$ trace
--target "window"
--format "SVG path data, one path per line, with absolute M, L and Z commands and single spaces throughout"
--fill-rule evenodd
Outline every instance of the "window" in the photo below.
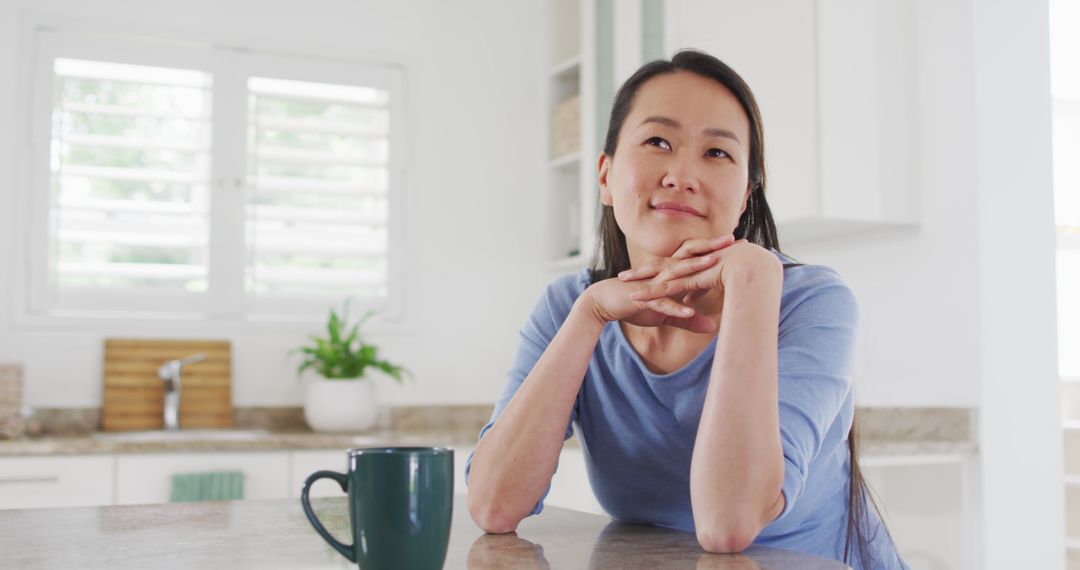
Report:
M 50 165 L 51 213 L 50 251 L 52 279 L 59 288 L 198 291 L 207 290 L 210 167 L 211 77 L 206 72 L 57 58 L 54 62 L 54 87 Z
M 39 31 L 35 131 L 50 133 L 36 144 L 31 300 L 32 311 L 58 314 L 123 312 L 205 315 L 222 318 L 317 313 L 350 297 L 355 305 L 399 312 L 401 265 L 399 218 L 402 170 L 400 135 L 403 112 L 400 71 L 392 67 L 265 55 L 243 51 L 130 42 Z
M 246 291 L 262 295 L 304 295 L 327 292 L 339 295 L 359 294 L 371 297 L 386 296 L 388 125 L 387 92 L 374 89 L 258 78 L 249 79 L 249 177 L 250 184 L 248 257 Z

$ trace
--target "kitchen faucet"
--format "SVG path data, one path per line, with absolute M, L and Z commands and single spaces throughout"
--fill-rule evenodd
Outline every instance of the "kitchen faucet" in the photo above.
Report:
M 164 410 L 164 429 L 168 431 L 174 431 L 179 429 L 179 415 L 181 380 L 181 370 L 184 366 L 204 361 L 208 358 L 204 354 L 200 353 L 186 358 L 169 360 L 162 364 L 158 371 L 159 378 L 164 381 L 165 387 Z

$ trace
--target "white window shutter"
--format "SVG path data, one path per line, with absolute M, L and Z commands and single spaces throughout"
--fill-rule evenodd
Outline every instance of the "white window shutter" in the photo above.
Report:
M 50 271 L 54 285 L 63 290 L 138 290 L 201 293 L 207 289 L 208 229 L 208 196 L 210 165 L 211 77 L 206 72 L 60 58 L 54 61 L 54 96 L 50 172 Z
M 375 300 L 386 297 L 388 284 L 389 124 L 389 92 L 373 88 L 255 77 L 249 79 L 249 135 L 248 156 L 249 180 L 247 292 L 258 297 L 298 297 L 339 299 L 350 296 Z

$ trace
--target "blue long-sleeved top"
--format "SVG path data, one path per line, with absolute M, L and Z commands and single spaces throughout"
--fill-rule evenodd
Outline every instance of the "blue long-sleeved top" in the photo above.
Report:
M 785 265 L 778 336 L 778 383 L 780 432 L 786 469 L 782 489 L 786 504 L 780 515 L 763 529 L 753 544 L 778 547 L 843 560 L 847 525 L 850 457 L 847 439 L 854 413 L 852 383 L 854 350 L 858 326 L 858 308 L 853 294 L 835 271 L 823 266 Z M 668 374 L 653 374 L 630 345 L 617 322 L 609 322 L 602 330 L 576 400 L 565 437 L 570 438 L 576 423 L 592 488 L 601 506 L 615 519 L 695 532 L 690 495 L 690 465 L 717 340 L 684 367 Z M 519 348 L 504 391 L 480 437 L 495 423 L 566 319 L 575 301 L 590 283 L 587 269 L 559 278 L 548 286 L 521 332 Z M 866 533 L 872 539 L 866 552 L 874 561 L 867 569 L 907 569 L 872 508 L 866 516 Z M 862 570 L 858 555 L 847 563 Z M 542 497 L 532 514 L 539 514 L 544 506 Z M 471 454 L 466 465 L 466 482 L 472 458 Z M 792 261 L 778 253 L 784 263 Z

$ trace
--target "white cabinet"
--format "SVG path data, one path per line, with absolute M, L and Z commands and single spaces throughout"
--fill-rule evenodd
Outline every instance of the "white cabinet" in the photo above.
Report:
M 319 470 L 330 470 L 343 473 L 347 471 L 347 457 L 345 451 L 319 451 L 295 451 L 291 453 L 289 492 L 289 497 L 299 497 L 305 480 L 311 474 Z M 473 450 L 473 446 L 453 446 L 455 463 L 454 472 L 454 494 L 467 494 L 464 474 L 465 463 L 469 455 Z M 314 497 L 339 496 L 344 494 L 336 483 L 329 479 L 316 482 L 311 488 L 310 495 Z
M 0 458 L 0 509 L 89 506 L 107 505 L 112 503 L 113 473 L 113 456 L 77 456 L 23 457 Z
M 660 9 L 657 2 L 614 2 L 610 0 L 558 0 L 550 3 L 548 77 L 549 156 L 544 190 L 548 201 L 546 230 L 551 270 L 563 271 L 584 267 L 593 251 L 600 208 L 597 199 L 596 158 L 604 143 L 612 98 L 621 83 L 646 59 L 669 56 L 682 48 L 696 48 L 715 55 L 739 72 L 754 92 L 764 120 L 769 203 L 784 245 L 884 229 L 914 227 L 919 220 L 919 118 L 918 45 L 914 3 L 883 0 L 776 0 L 772 2 L 740 2 L 732 0 L 666 0 Z M 576 110 L 578 150 L 570 152 L 553 143 L 562 138 L 568 107 Z
M 344 473 L 348 470 L 346 450 L 342 449 L 257 452 L 174 453 L 0 458 L 0 509 L 165 503 L 170 501 L 173 474 L 237 471 L 243 473 L 243 499 L 298 498 L 307 477 L 315 471 L 330 470 Z M 455 447 L 454 494 L 467 493 L 464 476 L 465 461 L 474 447 Z M 331 480 L 321 480 L 311 487 L 313 497 L 343 496 L 341 489 Z
M 861 462 L 865 479 L 876 497 L 886 523 L 901 555 L 912 568 L 941 569 L 955 569 L 972 568 L 977 557 L 977 526 L 974 514 L 976 501 L 970 483 L 973 457 L 956 455 L 951 456 L 867 457 Z
M 779 227 L 782 244 L 915 223 L 917 215 L 917 160 L 914 154 L 918 95 L 915 68 L 915 29 L 911 3 L 882 0 L 781 0 L 765 3 L 706 0 L 670 0 L 665 3 L 665 43 L 668 53 L 687 47 L 702 49 L 729 64 L 748 82 L 758 101 L 764 121 L 769 202 Z
M 246 453 L 242 452 L 221 452 L 217 453 L 175 453 L 140 455 L 121 455 L 116 457 L 116 504 L 137 504 L 170 502 L 171 480 L 174 474 L 209 472 L 214 471 L 241 471 L 244 477 L 243 490 L 245 499 L 275 499 L 288 497 L 289 465 L 287 452 Z
M 549 154 L 546 190 L 548 201 L 548 258 L 553 269 L 564 270 L 585 266 L 593 249 L 599 212 L 596 166 L 615 90 L 644 60 L 656 56 L 669 57 L 680 48 L 700 48 L 730 65 L 750 84 L 761 109 L 764 125 L 769 201 L 783 244 L 914 225 L 918 220 L 919 184 L 917 31 L 912 3 L 883 0 L 779 0 L 763 3 L 722 0 L 666 0 L 661 11 L 656 2 L 614 2 L 610 0 L 560 0 L 550 3 L 548 90 L 549 137 L 554 141 L 564 101 L 577 97 L 579 152 Z

